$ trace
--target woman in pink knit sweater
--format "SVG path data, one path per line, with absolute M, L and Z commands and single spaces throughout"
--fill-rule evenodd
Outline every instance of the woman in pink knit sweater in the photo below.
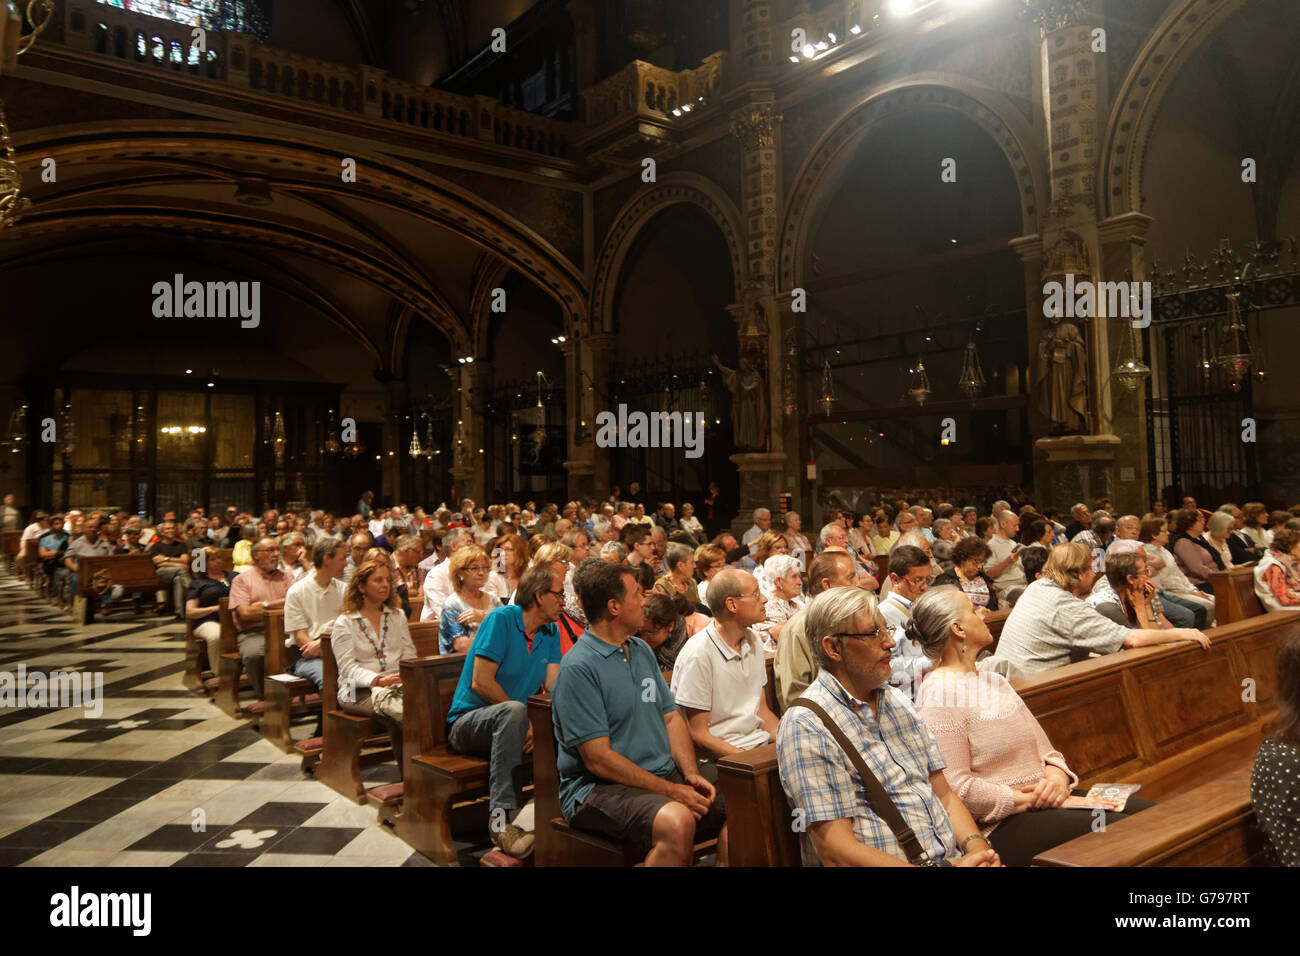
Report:
M 966 595 L 956 586 L 931 588 L 915 602 L 905 631 L 935 663 L 918 690 L 917 707 L 947 761 L 945 776 L 952 790 L 959 796 L 1007 866 L 1028 866 L 1037 853 L 1092 831 L 1092 811 L 1061 808 L 1079 781 L 1009 682 L 998 673 L 977 671 L 976 659 L 992 642 L 992 635 Z M 1125 813 L 1106 813 L 1106 825 L 1152 804 L 1130 796 Z

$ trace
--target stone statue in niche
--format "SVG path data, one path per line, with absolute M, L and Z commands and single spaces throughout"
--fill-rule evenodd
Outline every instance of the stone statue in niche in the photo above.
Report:
M 753 451 L 764 451 L 767 447 L 768 421 L 768 388 L 766 379 L 762 372 L 763 353 L 756 350 L 746 350 L 741 353 L 738 369 L 733 370 L 723 365 L 716 354 L 712 356 L 714 364 L 722 371 L 724 384 L 732 396 L 731 416 L 734 442 L 738 450 Z
M 1051 435 L 1081 434 L 1086 428 L 1088 419 L 1087 394 L 1088 361 L 1085 344 L 1077 327 L 1072 322 L 1063 322 L 1060 314 L 1048 316 L 1049 325 L 1040 336 L 1035 362 L 1033 383 L 1039 410 L 1051 422 Z

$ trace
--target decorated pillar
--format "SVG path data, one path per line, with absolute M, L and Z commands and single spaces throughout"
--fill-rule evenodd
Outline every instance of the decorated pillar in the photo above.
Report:
M 484 502 L 487 485 L 486 476 L 486 453 L 487 399 L 492 377 L 491 362 L 476 362 L 467 366 L 458 366 L 451 371 L 455 395 L 456 418 L 453 422 L 453 437 L 451 447 L 452 464 L 449 470 L 455 482 L 457 502 L 448 501 L 449 506 L 456 506 L 460 499 L 468 497 L 480 505 Z
M 775 110 L 772 90 L 756 90 L 731 114 L 731 131 L 739 140 L 741 154 L 746 273 L 740 301 L 727 307 L 737 327 L 739 342 L 738 369 L 725 371 L 724 382 L 732 396 L 734 438 L 738 453 L 731 458 L 740 471 L 739 511 L 735 520 L 738 530 L 749 527 L 748 515 L 756 507 L 776 508 L 779 494 L 786 489 L 784 418 L 781 403 L 782 362 L 781 355 L 782 322 L 776 292 L 776 250 L 781 206 L 778 139 L 781 117 Z M 759 4 L 746 4 L 746 16 Z

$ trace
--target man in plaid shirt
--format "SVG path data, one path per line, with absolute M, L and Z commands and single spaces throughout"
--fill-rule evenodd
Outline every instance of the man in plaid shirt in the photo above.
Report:
M 932 866 L 1000 866 L 1000 861 L 957 796 L 949 788 L 942 772 L 946 765 L 937 745 L 904 693 L 889 686 L 892 637 L 871 592 L 851 587 L 823 592 L 808 607 L 805 633 L 819 670 L 815 679 L 802 695 L 820 705 L 854 744 L 920 842 Z M 818 717 L 804 706 L 791 706 L 780 721 L 777 738 L 779 776 L 794 813 L 794 826 L 804 828 L 801 844 L 804 865 L 908 866 L 906 855 L 886 823 L 873 810 L 852 763 Z

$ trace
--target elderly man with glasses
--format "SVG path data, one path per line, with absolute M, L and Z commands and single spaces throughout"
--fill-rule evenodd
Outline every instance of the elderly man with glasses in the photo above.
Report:
M 564 602 L 564 575 L 552 566 L 538 566 L 524 573 L 516 593 L 516 603 L 494 609 L 483 619 L 470 646 L 448 716 L 447 744 L 456 752 L 490 757 L 491 842 L 506 854 L 520 859 L 532 853 L 534 840 L 531 822 L 521 811 L 523 782 L 519 776 L 524 754 L 532 750 L 532 734 L 527 715 L 527 698 L 544 686 L 549 693 L 555 682 L 561 661 L 561 646 L 557 624 Z
M 820 707 L 846 737 L 879 782 L 924 854 L 911 862 L 933 866 L 1000 866 L 1000 861 L 943 775 L 947 762 L 906 695 L 889 685 L 893 639 L 872 594 L 858 588 L 837 588 L 817 596 L 808 608 L 806 631 L 819 671 L 801 697 Z M 908 855 L 855 775 L 855 766 L 821 718 L 808 708 L 793 702 L 780 721 L 776 740 L 780 780 L 797 820 L 802 821 L 801 849 L 804 865 L 892 866 L 908 865 Z
M 293 580 L 279 565 L 280 550 L 275 540 L 268 536 L 257 540 L 250 551 L 253 566 L 240 573 L 231 585 L 228 603 L 231 610 L 237 636 L 238 648 L 247 674 L 259 700 L 264 699 L 265 615 L 268 610 L 282 609 Z

